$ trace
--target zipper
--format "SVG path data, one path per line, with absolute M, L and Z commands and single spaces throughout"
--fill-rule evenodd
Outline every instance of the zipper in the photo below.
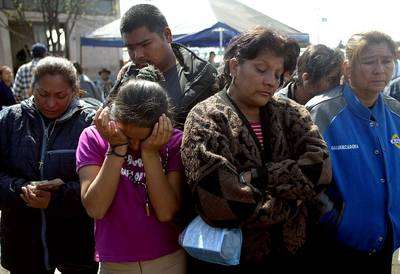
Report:
M 49 262 L 49 253 L 46 239 L 47 225 L 45 211 L 44 209 L 41 209 L 41 220 L 42 224 L 41 229 L 41 240 L 43 248 L 44 254 L 44 265 L 47 270 L 51 270 L 51 268 Z M 41 178 L 41 180 L 44 180 L 44 162 L 46 154 L 47 145 L 48 139 L 48 131 L 50 127 L 50 125 L 46 128 L 43 118 L 39 116 L 41 120 L 43 129 L 44 131 L 42 145 L 40 162 L 39 163 L 39 167 Z
M 70 153 L 75 153 L 76 151 L 76 149 L 60 149 L 58 150 L 50 150 L 46 152 L 49 155 L 59 154 Z

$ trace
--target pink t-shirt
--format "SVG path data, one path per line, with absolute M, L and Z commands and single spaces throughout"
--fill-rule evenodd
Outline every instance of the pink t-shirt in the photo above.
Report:
M 129 154 L 122 166 L 120 180 L 114 199 L 104 218 L 95 221 L 96 260 L 103 262 L 131 262 L 155 259 L 179 250 L 178 241 L 179 232 L 172 224 L 159 222 L 151 208 L 149 217 L 146 213 L 145 206 L 146 196 L 144 187 L 136 182 L 145 182 L 145 171 L 139 153 Z M 81 134 L 76 155 L 77 163 L 77 170 L 88 165 L 102 166 L 108 147 L 108 142 L 102 138 L 94 126 L 85 129 Z M 174 130 L 173 134 L 167 145 L 160 151 L 161 161 L 166 172 L 175 171 L 184 171 L 180 155 L 180 148 L 182 137 L 182 131 Z

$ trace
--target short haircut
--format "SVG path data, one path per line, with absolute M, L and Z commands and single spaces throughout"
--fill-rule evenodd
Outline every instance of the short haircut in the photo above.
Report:
M 121 35 L 127 34 L 134 30 L 144 26 L 151 32 L 155 32 L 162 36 L 164 30 L 168 25 L 166 19 L 159 9 L 153 5 L 147 4 L 140 4 L 133 6 L 122 16 L 120 25 L 120 29 Z
M 37 43 L 32 46 L 32 57 L 35 58 L 44 58 L 47 54 L 47 48 L 44 44 L 38 43 Z
M 46 75 L 61 75 L 64 79 L 71 87 L 74 93 L 79 94 L 79 79 L 75 68 L 71 62 L 65 58 L 48 56 L 40 60 L 37 64 L 33 71 L 32 90 L 34 91 L 40 79 Z
M 296 83 L 302 83 L 302 73 L 309 73 L 309 79 L 312 84 L 316 84 L 325 76 L 336 69 L 340 70 L 344 60 L 344 56 L 340 49 L 335 50 L 330 48 L 325 45 L 321 44 L 311 45 L 306 48 L 306 49 L 298 59 L 297 66 L 297 74 Z
M 390 36 L 382 32 L 376 31 L 371 31 L 352 35 L 348 42 L 346 46 L 346 59 L 352 67 L 355 63 L 355 62 L 359 60 L 361 54 L 366 47 L 373 45 L 385 43 L 395 59 L 397 46 Z

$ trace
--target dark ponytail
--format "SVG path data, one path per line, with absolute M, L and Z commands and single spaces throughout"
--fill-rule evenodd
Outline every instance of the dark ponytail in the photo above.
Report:
M 163 80 L 161 72 L 156 69 L 152 66 L 148 66 L 138 71 L 136 78 L 122 85 L 118 93 L 115 97 L 111 105 L 111 116 L 113 120 L 126 124 L 134 124 L 138 127 L 145 127 L 152 128 L 163 113 L 170 117 L 170 106 L 165 89 L 158 83 Z

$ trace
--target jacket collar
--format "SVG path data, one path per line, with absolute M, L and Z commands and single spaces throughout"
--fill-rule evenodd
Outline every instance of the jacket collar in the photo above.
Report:
M 346 84 L 343 91 L 345 99 L 348 104 L 349 109 L 357 116 L 368 121 L 373 120 L 378 121 L 382 119 L 384 115 L 384 105 L 382 93 L 380 93 L 377 100 L 372 108 L 365 107 L 358 98 L 355 94 L 354 90 L 347 84 Z
M 181 89 L 183 94 L 186 93 L 190 89 L 192 85 L 201 80 L 204 81 L 208 81 L 212 80 L 207 77 L 203 79 L 203 76 L 208 74 L 212 75 L 214 70 L 215 70 L 212 65 L 208 63 L 204 60 L 199 57 L 193 52 L 187 48 L 179 44 L 173 43 L 171 45 L 177 60 L 185 77 L 180 79 Z
M 296 87 L 294 82 L 289 82 L 286 86 L 279 90 L 278 92 L 285 97 L 289 98 L 290 99 L 295 100 L 294 95 Z
M 75 98 L 71 101 L 71 102 L 68 108 L 64 114 L 60 117 L 56 119 L 57 123 L 63 122 L 68 120 L 77 112 L 84 108 L 83 104 L 82 103 L 79 99 Z M 31 97 L 21 102 L 21 107 L 23 111 L 27 113 L 32 117 L 34 117 L 38 115 L 41 115 L 35 104 L 33 95 Z

